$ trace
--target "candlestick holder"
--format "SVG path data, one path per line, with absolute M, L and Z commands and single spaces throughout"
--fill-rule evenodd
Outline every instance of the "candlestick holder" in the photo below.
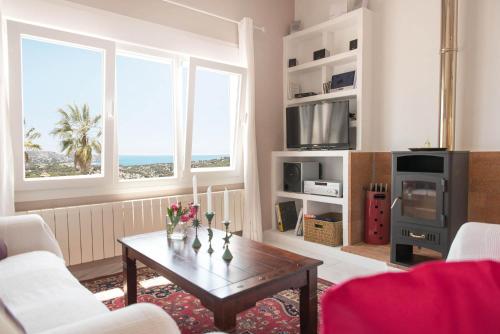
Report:
M 233 234 L 230 231 L 229 233 L 229 229 L 230 221 L 223 221 L 223 223 L 225 227 L 225 237 L 223 238 L 224 242 L 223 248 L 225 249 L 225 250 L 222 257 L 223 259 L 224 260 L 229 262 L 230 261 L 233 259 L 233 256 L 229 249 L 230 238 L 231 238 Z
M 192 246 L 194 249 L 198 249 L 201 248 L 201 243 L 198 237 L 198 228 L 201 226 L 200 221 L 198 217 L 199 211 L 199 204 L 194 204 L 193 207 L 195 208 L 196 212 L 195 218 L 193 220 L 192 225 L 195 229 L 195 238 L 193 242 Z
M 209 244 L 208 253 L 211 254 L 214 252 L 211 243 L 213 236 L 213 231 L 211 227 L 211 224 L 213 219 L 215 215 L 215 213 L 211 212 L 206 212 L 206 214 L 205 215 L 208 221 L 208 228 Z

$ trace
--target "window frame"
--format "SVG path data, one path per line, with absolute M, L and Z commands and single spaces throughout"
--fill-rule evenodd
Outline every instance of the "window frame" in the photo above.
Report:
M 242 129 L 242 121 L 245 107 L 246 91 L 246 77 L 247 73 L 246 68 L 238 66 L 192 57 L 189 64 L 188 104 L 186 122 L 186 127 L 185 150 L 186 154 L 184 168 L 185 171 L 189 171 L 192 175 L 205 175 L 206 177 L 219 178 L 223 177 L 236 178 L 243 173 L 243 164 Z M 192 156 L 192 145 L 194 121 L 194 114 L 196 91 L 196 70 L 198 67 L 210 70 L 238 75 L 240 77 L 238 90 L 240 95 L 237 98 L 237 107 L 232 124 L 232 131 L 230 161 L 230 167 L 202 168 L 191 168 Z M 242 182 L 242 178 L 238 181 Z
M 115 90 L 114 127 L 116 134 L 115 136 L 113 169 L 113 184 L 118 188 L 132 188 L 155 187 L 159 185 L 166 186 L 177 183 L 181 178 L 183 162 L 180 155 L 180 151 L 179 143 L 182 143 L 183 133 L 178 100 L 179 86 L 178 70 L 181 62 L 189 59 L 185 57 L 164 51 L 140 46 L 122 43 L 117 43 L 116 52 L 116 57 L 121 55 L 154 61 L 164 62 L 167 60 L 172 64 L 172 76 L 173 80 L 172 87 L 172 105 L 174 124 L 174 175 L 169 177 L 162 177 L 122 180 L 119 176 L 119 152 L 118 123 L 119 115 L 116 85 L 116 70 L 115 73 Z
M 112 153 L 109 149 L 113 143 L 113 132 L 112 119 L 114 83 L 115 55 L 115 44 L 111 41 L 33 25 L 8 20 L 7 27 L 9 62 L 9 78 L 10 82 L 9 89 L 9 107 L 11 111 L 11 124 L 13 143 L 12 142 L 15 170 L 14 175 L 16 191 L 52 190 L 56 189 L 90 187 L 100 187 L 111 183 L 109 176 L 112 171 Z M 30 179 L 25 177 L 24 148 L 24 127 L 23 122 L 24 116 L 22 70 L 22 40 L 25 36 L 37 40 L 62 45 L 73 46 L 84 49 L 92 49 L 103 50 L 103 101 L 102 112 L 103 148 L 101 158 L 101 173 L 96 175 L 68 176 Z
M 16 196 L 32 201 L 104 195 L 118 195 L 128 193 L 171 191 L 190 189 L 193 175 L 197 175 L 199 186 L 241 184 L 243 180 L 243 117 L 245 109 L 247 68 L 238 66 L 194 57 L 184 54 L 127 42 L 89 36 L 79 32 L 70 32 L 7 19 L 7 37 L 9 72 L 9 108 L 11 117 L 12 143 L 14 159 L 14 175 Z M 22 68 L 21 40 L 24 35 L 34 39 L 83 48 L 103 50 L 103 107 L 102 111 L 103 145 L 101 161 L 101 174 L 77 176 L 38 178 L 25 178 L 24 153 L 24 144 Z M 168 177 L 128 180 L 119 180 L 118 125 L 117 120 L 119 116 L 116 104 L 116 58 L 119 54 L 144 56 L 159 59 L 171 59 L 173 66 L 173 98 L 175 130 L 174 141 L 174 176 Z M 234 138 L 232 138 L 231 167 L 191 169 L 191 151 L 195 89 L 195 70 L 197 66 L 217 71 L 233 73 L 240 76 L 238 108 L 233 123 Z M 186 102 L 179 103 L 181 87 L 181 64 L 187 64 Z M 186 108 L 185 122 L 182 108 Z

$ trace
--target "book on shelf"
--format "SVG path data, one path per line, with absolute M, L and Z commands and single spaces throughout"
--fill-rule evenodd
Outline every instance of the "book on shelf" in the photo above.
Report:
M 295 234 L 296 236 L 300 236 L 303 235 L 303 209 L 301 208 L 299 212 L 297 222 L 296 221 Z
M 289 201 L 287 202 L 282 202 L 275 205 L 276 216 L 277 226 L 278 230 L 282 232 L 290 230 L 295 229 L 298 217 L 297 216 L 296 206 L 294 201 Z

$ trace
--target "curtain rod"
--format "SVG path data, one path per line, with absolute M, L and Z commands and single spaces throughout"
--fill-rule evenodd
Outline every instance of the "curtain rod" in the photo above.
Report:
M 236 24 L 239 24 L 239 21 L 229 18 L 222 16 L 206 11 L 193 7 L 184 4 L 171 0 L 161 0 L 161 1 L 184 8 L 190 10 L 203 14 L 228 22 Z M 261 26 L 258 26 L 254 25 L 254 29 L 259 30 L 263 32 L 265 32 L 265 27 Z

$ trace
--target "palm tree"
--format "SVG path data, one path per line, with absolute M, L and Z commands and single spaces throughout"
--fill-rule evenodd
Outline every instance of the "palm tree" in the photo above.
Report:
M 74 167 L 82 173 L 88 173 L 90 169 L 93 155 L 94 152 L 100 154 L 101 150 L 100 138 L 103 133 L 99 124 L 102 115 L 91 117 L 88 104 L 84 104 L 81 110 L 76 104 L 74 105 L 68 105 L 68 110 L 60 109 L 56 112 L 60 113 L 61 119 L 57 123 L 51 134 L 60 138 L 61 142 L 61 152 L 65 153 L 68 157 L 73 157 L 74 163 Z
M 39 139 L 41 137 L 41 133 L 37 131 L 34 127 L 29 128 L 26 132 L 25 130 L 24 139 L 24 153 L 25 163 L 28 163 L 30 158 L 29 157 L 28 151 L 37 151 L 41 150 L 41 146 L 39 144 L 35 143 L 35 140 Z M 26 125 L 25 121 L 24 124 Z

